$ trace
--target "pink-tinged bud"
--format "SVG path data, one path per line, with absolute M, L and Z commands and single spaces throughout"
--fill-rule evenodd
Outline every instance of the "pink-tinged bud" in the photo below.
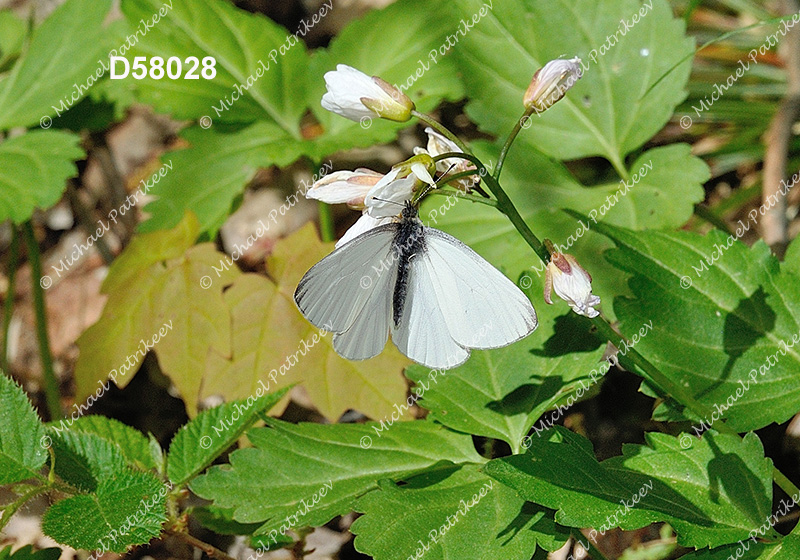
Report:
M 567 302 L 576 313 L 592 318 L 600 314 L 594 307 L 600 303 L 600 298 L 592 294 L 591 287 L 591 277 L 587 271 L 583 269 L 572 255 L 554 252 L 551 256 L 551 260 L 546 269 L 544 292 L 545 303 L 552 304 L 551 295 L 552 290 L 562 299 Z
M 357 209 L 363 209 L 366 195 L 385 175 L 366 169 L 360 168 L 353 171 L 338 171 L 322 177 L 311 186 L 305 194 L 306 198 L 319 200 L 328 204 L 346 203 L 351 207 Z
M 412 100 L 399 90 L 378 77 L 371 77 L 349 66 L 340 64 L 336 71 L 326 72 L 325 77 L 327 92 L 323 97 L 321 103 L 324 108 L 351 120 L 359 121 L 378 117 L 400 122 L 408 121 L 415 106 Z
M 581 60 L 577 57 L 569 60 L 557 59 L 549 62 L 535 73 L 523 99 L 523 103 L 525 107 L 538 113 L 544 111 L 560 100 L 582 75 Z

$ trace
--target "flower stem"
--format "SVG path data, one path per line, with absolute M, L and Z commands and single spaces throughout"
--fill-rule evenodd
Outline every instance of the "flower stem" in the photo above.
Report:
M 502 148 L 497 165 L 494 171 L 494 178 L 498 181 L 504 164 L 506 157 L 511 146 L 522 129 L 534 111 L 534 108 L 530 108 L 525 111 L 522 117 L 518 119 L 513 129 Z
M 435 130 L 443 135 L 457 145 L 464 153 L 471 154 L 471 150 L 466 145 L 463 141 L 462 141 L 448 129 L 443 125 L 431 117 L 415 110 L 412 110 L 411 114 L 423 122 L 430 126 Z
M 321 237 L 323 242 L 330 242 L 335 241 L 335 228 L 331 208 L 331 206 L 318 200 L 318 206 L 320 225 Z
M 478 196 L 466 194 L 458 190 L 454 191 L 434 189 L 427 193 L 431 195 L 448 196 L 455 196 L 456 198 L 463 199 L 497 208 L 497 201 Z M 446 181 L 450 183 L 450 180 Z
M 43 386 L 45 394 L 45 400 L 50 420 L 54 420 L 62 416 L 58 383 L 54 371 L 47 329 L 47 320 L 44 297 L 44 291 L 41 281 L 42 276 L 41 263 L 41 257 L 31 221 L 26 221 L 23 228 L 28 256 L 31 266 L 31 278 L 38 340 L 43 372 Z
M 4 311 L 2 333 L 2 340 L 0 340 L 0 367 L 3 371 L 8 372 L 9 367 L 7 351 L 9 340 L 9 328 L 13 313 L 15 294 L 16 274 L 18 265 L 19 249 L 19 230 L 14 226 L 12 229 L 12 236 L 8 267 L 8 283 L 7 292 L 4 305 Z

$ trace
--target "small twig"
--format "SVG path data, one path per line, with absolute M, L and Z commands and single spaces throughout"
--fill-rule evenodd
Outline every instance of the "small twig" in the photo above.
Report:
M 98 231 L 98 225 L 91 216 L 88 210 L 83 204 L 72 181 L 68 181 L 66 193 L 80 223 L 87 233 L 92 236 Z M 103 237 L 97 236 L 94 241 L 98 251 L 106 264 L 109 265 L 114 261 L 114 255 Z
M 185 532 L 166 529 L 165 533 L 178 538 L 190 545 L 202 551 L 211 558 L 215 558 L 218 560 L 237 560 L 212 545 L 200 540 Z
M 0 351 L 0 366 L 7 374 L 9 370 L 8 352 L 9 336 L 9 330 L 14 308 L 16 275 L 18 265 L 19 249 L 19 240 L 20 234 L 18 228 L 12 224 L 12 239 L 10 249 L 8 268 L 8 284 L 4 307 L 3 326 L 2 337 Z
M 786 193 L 781 193 L 781 183 L 786 175 L 789 146 L 792 135 L 792 128 L 800 113 L 800 31 L 793 29 L 787 33 L 784 43 L 786 50 L 787 89 L 786 94 L 764 137 L 765 149 L 762 202 L 768 209 L 761 223 L 761 232 L 764 240 L 778 256 L 782 256 L 788 243 L 788 226 L 786 216 Z M 784 13 L 791 14 L 800 12 L 800 3 L 796 0 L 784 0 Z
M 31 265 L 31 279 L 40 355 L 43 373 L 43 387 L 45 394 L 46 407 L 51 421 L 61 417 L 62 413 L 58 381 L 55 375 L 47 330 L 47 318 L 44 297 L 44 291 L 41 280 L 42 276 L 40 252 L 31 221 L 26 221 L 23 227 L 29 261 Z

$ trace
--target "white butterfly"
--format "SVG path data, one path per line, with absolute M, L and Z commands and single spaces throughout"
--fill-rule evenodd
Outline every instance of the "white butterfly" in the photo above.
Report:
M 294 296 L 299 309 L 311 323 L 334 333 L 333 346 L 338 354 L 352 361 L 374 357 L 384 349 L 390 331 L 394 343 L 401 352 L 413 360 L 428 367 L 446 369 L 458 366 L 467 360 L 471 348 L 486 349 L 502 347 L 524 338 L 536 328 L 538 319 L 531 303 L 517 286 L 470 248 L 450 235 L 422 224 L 413 205 L 407 202 L 400 221 L 376 227 L 341 246 L 310 269 L 300 281 Z

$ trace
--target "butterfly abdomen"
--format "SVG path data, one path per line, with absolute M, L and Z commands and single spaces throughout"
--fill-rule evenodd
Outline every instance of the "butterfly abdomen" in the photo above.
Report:
M 393 242 L 393 249 L 397 262 L 397 278 L 394 289 L 393 298 L 393 319 L 395 326 L 399 326 L 402 317 L 407 295 L 410 270 L 410 260 L 424 249 L 424 227 L 417 219 L 409 219 L 405 217 L 399 224 Z

